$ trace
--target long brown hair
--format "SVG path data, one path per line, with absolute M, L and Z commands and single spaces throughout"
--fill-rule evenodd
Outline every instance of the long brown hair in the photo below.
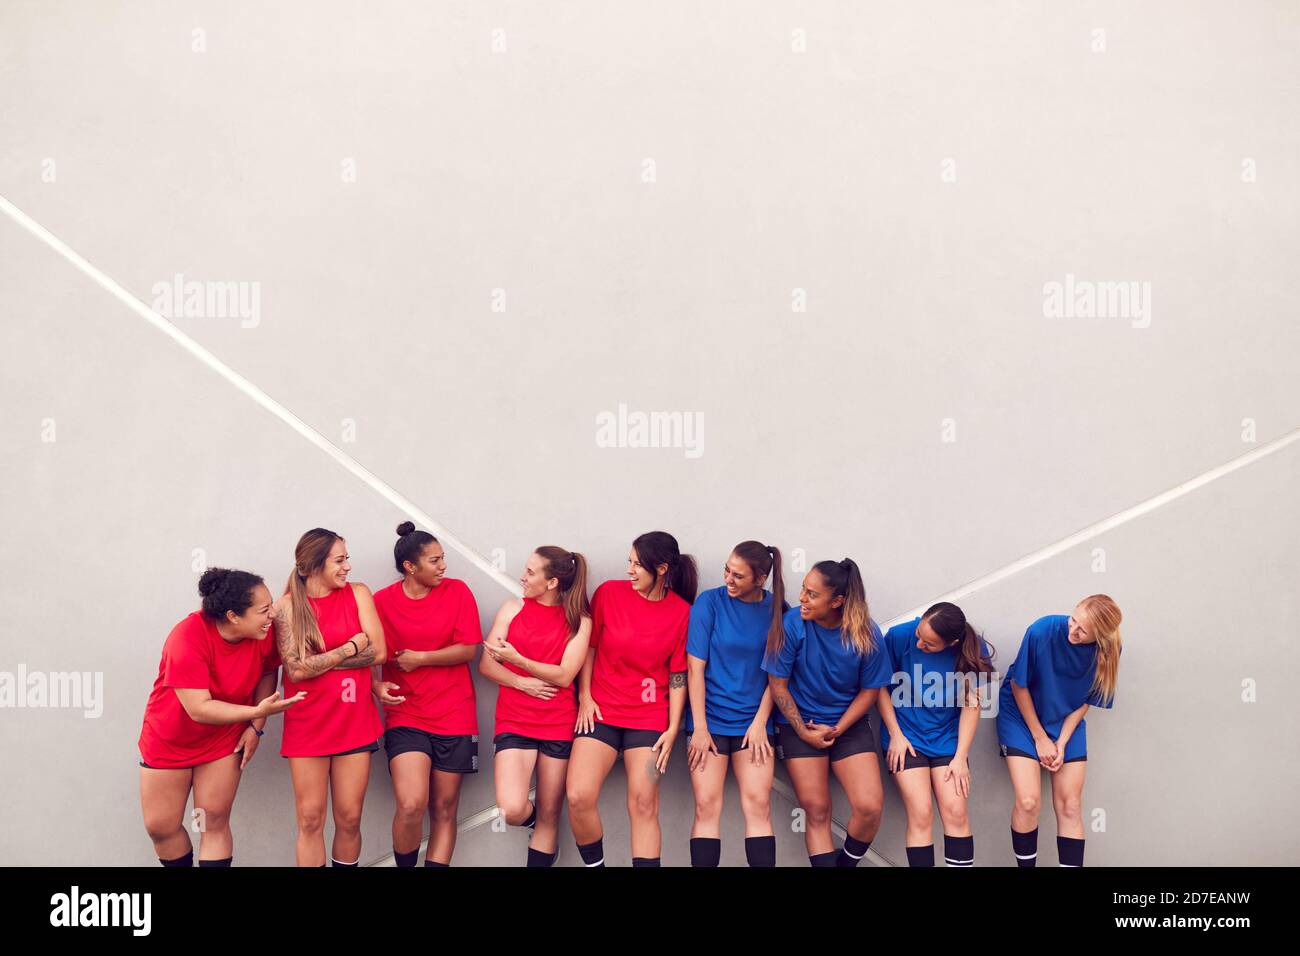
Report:
M 928 608 L 921 619 L 927 621 L 938 637 L 949 647 L 957 643 L 958 651 L 955 669 L 957 673 L 993 673 L 992 660 L 996 653 L 993 647 L 982 640 L 959 607 L 949 602 L 939 602 Z M 988 646 L 989 654 L 984 654 L 984 646 Z
M 583 618 L 592 616 L 587 593 L 587 580 L 588 572 L 586 559 L 581 553 L 568 551 L 557 546 L 541 546 L 534 551 L 545 563 L 544 576 L 548 579 L 553 577 L 558 579 L 560 592 L 570 639 L 576 635 Z
M 746 563 L 756 578 L 762 578 L 771 575 L 771 589 L 773 600 L 772 618 L 769 626 L 767 642 L 770 648 L 775 641 L 779 647 L 780 637 L 783 632 L 783 616 L 788 607 L 785 597 L 785 590 L 783 581 L 781 553 L 777 547 L 765 545 L 755 540 L 746 540 L 732 548 L 732 553 Z
M 666 590 L 674 592 L 689 604 L 693 604 L 698 591 L 698 572 L 694 557 L 688 554 L 681 553 L 676 538 L 667 532 L 653 531 L 639 535 L 633 542 L 633 547 L 642 566 L 657 578 L 657 568 L 659 564 L 667 564 Z
M 1117 685 L 1119 661 L 1122 644 L 1120 633 L 1121 612 L 1115 601 L 1107 595 L 1099 594 L 1084 598 L 1079 604 L 1090 619 L 1096 639 L 1096 666 L 1091 690 L 1109 704 L 1113 699 Z
M 289 577 L 285 590 L 292 600 L 292 614 L 291 623 L 296 653 L 301 660 L 309 655 L 309 650 L 321 651 L 325 649 L 322 635 L 307 594 L 306 582 L 309 577 L 323 568 L 335 542 L 342 539 L 337 533 L 322 528 L 314 528 L 302 535 L 295 548 L 295 566 Z
M 824 560 L 814 565 L 812 570 L 820 573 L 832 591 L 832 597 L 841 596 L 845 598 L 842 608 L 841 636 L 845 646 L 853 646 L 860 655 L 868 655 L 875 650 L 876 644 L 872 630 L 869 608 L 862 579 L 857 564 L 851 559 L 846 557 L 840 561 Z M 774 655 L 780 652 L 784 638 L 783 630 L 769 632 L 768 653 Z

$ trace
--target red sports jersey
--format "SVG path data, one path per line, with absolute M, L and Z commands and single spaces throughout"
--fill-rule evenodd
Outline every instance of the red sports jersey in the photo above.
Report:
M 334 668 L 300 683 L 291 681 L 286 671 L 283 680 L 283 696 L 287 698 L 306 690 L 307 696 L 284 712 L 281 755 L 287 757 L 311 757 L 337 754 L 373 743 L 381 736 L 384 728 L 371 692 L 371 668 Z M 325 652 L 337 648 L 362 631 L 356 599 L 352 584 L 347 584 L 322 598 L 308 598 L 322 635 Z M 309 654 L 321 653 L 319 649 L 309 648 Z
M 406 673 L 392 660 L 397 650 L 429 651 L 442 649 L 454 644 L 475 645 L 482 642 L 481 624 L 475 598 L 462 580 L 445 578 L 419 601 L 407 597 L 400 580 L 375 593 L 375 603 L 384 628 L 389 657 L 382 669 L 383 679 L 399 685 L 394 695 L 407 698 L 400 705 L 384 706 L 386 727 L 412 727 L 440 735 L 478 734 L 474 686 L 468 664 L 422 666 Z
M 690 605 L 678 595 L 669 591 L 661 601 L 649 601 L 634 590 L 630 580 L 609 580 L 600 585 L 593 597 L 593 625 L 590 646 L 596 649 L 590 695 L 601 710 L 603 723 L 623 728 L 664 731 L 668 726 L 669 715 L 668 682 L 670 672 L 684 672 L 687 668 L 686 644 Z
M 207 689 L 213 699 L 240 705 L 255 705 L 254 692 L 263 673 L 274 672 L 280 663 L 273 625 L 262 639 L 245 639 L 232 643 L 221 637 L 215 623 L 196 610 L 176 625 L 165 640 L 158 673 L 146 705 L 139 743 L 140 756 L 149 766 L 162 769 L 190 768 L 232 754 L 249 722 L 221 725 L 201 724 L 190 718 L 173 689 Z
M 511 687 L 499 686 L 495 715 L 494 735 L 506 733 L 517 734 L 536 739 L 572 741 L 578 711 L 575 685 L 567 688 L 560 688 L 552 698 L 545 700 Z M 526 658 L 539 663 L 557 665 L 561 663 L 570 635 L 563 606 L 545 606 L 530 598 L 524 598 L 522 608 L 511 621 L 505 639 Z M 515 674 L 530 676 L 525 670 L 513 664 L 503 662 L 504 667 Z

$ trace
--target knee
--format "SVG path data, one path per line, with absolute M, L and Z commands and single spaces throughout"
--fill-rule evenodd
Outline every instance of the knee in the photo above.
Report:
M 1041 804 L 1041 800 L 1040 796 L 1033 794 L 1016 795 L 1015 805 L 1017 810 L 1024 814 L 1037 816 L 1040 810 Z
M 861 825 L 869 828 L 878 826 L 881 819 L 881 806 L 877 803 L 862 802 L 850 805 L 852 814 Z
M 205 810 L 197 819 L 197 824 L 201 833 L 210 833 L 217 834 L 227 832 L 229 828 L 229 812 Z
M 633 817 L 641 819 L 657 819 L 659 802 L 657 790 L 648 792 L 639 792 L 630 796 L 628 801 L 629 811 Z
M 157 815 L 145 816 L 144 822 L 147 833 L 153 842 L 161 842 L 175 836 L 177 832 L 184 832 L 181 822 L 169 816 Z
M 944 815 L 944 824 L 946 829 L 951 830 L 961 830 L 969 828 L 969 816 L 965 807 L 958 809 L 953 809 Z
M 1060 817 L 1072 820 L 1080 819 L 1081 813 L 1081 798 L 1075 794 L 1054 799 L 1056 814 Z
M 435 797 L 429 803 L 429 812 L 433 821 L 444 824 L 455 821 L 458 805 L 458 798 L 445 798 Z
M 423 816 L 427 801 L 423 794 L 415 795 L 404 794 L 398 796 L 396 802 L 396 812 L 399 818 L 406 822 L 419 821 Z
M 584 788 L 572 788 L 567 791 L 566 798 L 571 814 L 585 814 L 595 812 L 597 805 L 597 793 Z
M 697 794 L 695 798 L 695 820 L 700 821 L 713 821 L 720 818 L 723 805 L 723 799 L 721 793 L 705 795 Z
M 748 819 L 755 820 L 761 819 L 766 820 L 770 819 L 771 809 L 770 798 L 767 793 L 749 794 L 742 792 L 741 797 L 742 814 Z M 721 808 L 719 804 L 719 812 Z
M 352 833 L 359 831 L 361 819 L 361 807 L 336 807 L 334 813 L 334 822 L 337 830 Z
M 554 824 L 558 822 L 560 814 L 560 804 L 558 802 L 551 804 L 534 803 L 534 809 L 539 823 L 550 824 Z
M 933 809 L 929 806 L 914 808 L 907 811 L 907 820 L 909 828 L 916 830 L 931 830 L 933 826 Z
M 520 799 L 507 799 L 498 803 L 499 810 L 506 823 L 511 826 L 518 826 L 525 822 L 528 816 L 528 802 L 526 798 Z
M 821 827 L 829 824 L 831 816 L 831 809 L 829 801 L 806 802 L 803 807 L 808 827 Z
M 325 807 L 321 805 L 300 806 L 297 809 L 297 823 L 300 833 L 311 835 L 317 835 L 323 833 L 325 820 Z

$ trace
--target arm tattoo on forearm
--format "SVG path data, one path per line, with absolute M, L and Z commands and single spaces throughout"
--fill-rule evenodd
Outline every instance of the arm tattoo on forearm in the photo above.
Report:
M 777 707 L 791 725 L 796 726 L 802 724 L 802 722 L 797 706 L 791 697 L 785 694 L 774 695 L 774 701 Z
M 669 689 L 686 688 L 686 672 L 682 671 L 670 673 L 669 685 Z
M 372 666 L 377 656 L 372 644 L 363 651 L 353 656 L 346 659 L 341 663 L 336 666 L 340 669 L 361 668 Z

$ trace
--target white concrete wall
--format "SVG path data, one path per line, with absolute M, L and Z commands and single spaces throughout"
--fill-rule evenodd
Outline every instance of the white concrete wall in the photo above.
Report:
M 753 536 L 814 560 L 852 555 L 862 566 L 875 615 L 883 621 L 1289 432 L 1297 426 L 1295 62 L 1300 16 L 1292 3 L 1009 4 L 565 3 L 356 4 L 295 0 L 276 4 L 6 2 L 0 16 L 0 194 L 144 301 L 173 276 L 261 284 L 258 317 L 175 318 L 176 326 L 514 576 L 533 546 L 555 542 L 590 554 L 599 579 L 620 574 L 630 538 L 654 527 L 674 532 L 714 586 L 730 546 Z M 192 552 L 284 582 L 300 532 L 321 524 L 347 536 L 358 581 L 386 585 L 397 509 L 157 331 L 7 216 L 0 216 L 0 526 L 6 531 L 0 670 L 102 672 L 103 716 L 60 710 L 0 710 L 0 863 L 145 864 L 153 859 L 139 816 L 135 742 L 163 637 L 196 603 Z M 1026 624 L 1100 590 L 1124 607 L 1126 647 L 1115 711 L 1091 717 L 1086 813 L 1104 812 L 1105 830 L 1089 834 L 1089 863 L 1294 863 L 1300 836 L 1288 799 L 1297 713 L 1286 693 L 1298 602 L 1295 445 L 961 602 L 1009 665 Z M 239 863 L 292 862 L 293 800 L 274 721 L 234 808 Z M 703 450 L 598 447 L 595 418 L 620 406 L 704 416 Z M 1009 865 L 1009 786 L 987 721 L 975 748 L 977 863 Z M 1076 280 L 1150 282 L 1150 317 L 1046 318 L 1043 284 Z M 664 788 L 665 864 L 686 863 L 691 796 L 680 751 Z M 366 859 L 386 854 L 393 801 L 383 760 L 375 760 L 364 825 Z M 458 864 L 515 862 L 523 837 L 480 829 L 463 838 Z M 487 622 L 505 593 L 453 552 L 450 572 L 471 582 Z M 605 790 L 610 859 L 627 854 L 620 782 Z M 880 854 L 902 861 L 902 811 L 889 781 Z M 492 803 L 486 772 L 466 785 L 465 815 Z M 742 860 L 734 792 L 723 862 Z M 781 862 L 804 863 L 800 839 L 782 829 Z M 1050 861 L 1053 821 L 1044 814 L 1041 846 Z

